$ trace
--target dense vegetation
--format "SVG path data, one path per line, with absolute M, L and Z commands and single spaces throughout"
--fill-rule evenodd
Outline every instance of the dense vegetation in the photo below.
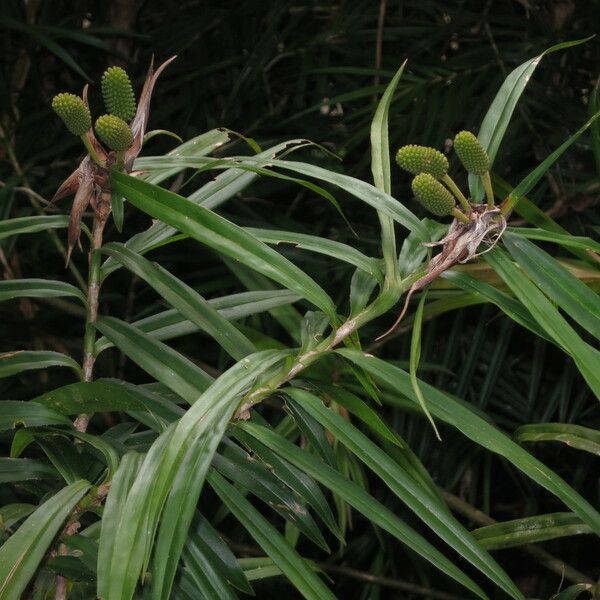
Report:
M 1 4 L 0 204 L 0 481 L 0 598 L 237 598 L 254 591 L 257 597 L 358 598 L 597 598 L 600 540 L 600 409 L 599 195 L 598 42 L 590 37 L 598 16 L 597 2 L 277 2 L 186 2 L 177 7 L 156 1 L 53 2 L 10 0 Z M 471 224 L 453 223 L 442 250 L 421 245 L 444 238 L 451 220 L 425 212 L 436 184 L 421 176 L 420 150 L 395 164 L 396 150 L 407 144 L 430 145 L 448 157 L 449 173 L 468 199 L 436 195 L 436 207 L 452 198 Z M 474 131 L 489 154 L 495 206 L 460 150 L 459 130 Z M 101 78 L 109 65 L 123 66 L 133 78 L 137 116 L 118 69 Z M 78 99 L 84 85 L 89 83 L 90 122 Z M 156 81 L 147 70 L 178 54 Z M 79 164 L 77 175 L 54 203 L 48 201 Z M 380 338 L 399 315 L 410 291 L 407 312 L 393 332 Z M 468 238 L 478 244 L 453 257 L 449 253 Z M 447 256 L 435 279 L 422 277 Z

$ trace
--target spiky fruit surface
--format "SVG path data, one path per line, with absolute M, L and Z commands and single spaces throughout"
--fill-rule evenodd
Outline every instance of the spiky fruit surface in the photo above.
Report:
M 112 150 L 121 151 L 130 147 L 133 141 L 133 137 L 131 129 L 125 121 L 114 115 L 103 115 L 97 119 L 95 126 L 96 133 L 102 142 Z
M 445 216 L 450 215 L 455 207 L 455 200 L 451 193 L 438 181 L 431 175 L 427 173 L 421 173 L 414 178 L 412 182 L 412 189 L 414 194 L 417 199 L 428 211 L 437 216 Z
M 104 73 L 102 77 L 101 84 L 102 93 L 107 112 L 120 118 L 128 122 L 132 119 L 136 111 L 136 102 L 130 79 L 125 70 L 119 67 L 110 67 Z
M 91 126 L 91 117 L 89 109 L 81 98 L 73 94 L 67 93 L 60 93 L 53 98 L 52 104 L 52 108 L 62 120 L 70 132 L 78 136 L 82 136 L 88 131 Z
M 410 173 L 416 175 L 423 173 L 427 173 L 438 179 L 442 178 L 447 172 L 449 167 L 447 158 L 440 152 L 434 148 L 416 145 L 407 145 L 400 148 L 396 155 L 396 161 L 399 166 Z
M 468 172 L 478 175 L 483 175 L 489 171 L 490 165 L 488 154 L 474 134 L 468 131 L 462 131 L 455 136 L 454 143 L 454 148 L 462 164 Z

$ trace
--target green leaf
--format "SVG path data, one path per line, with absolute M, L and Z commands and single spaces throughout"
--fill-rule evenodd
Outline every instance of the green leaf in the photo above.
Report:
M 195 402 L 201 393 L 210 385 L 212 378 L 196 365 L 174 350 L 158 341 L 131 325 L 112 317 L 100 317 L 96 324 L 97 328 L 132 360 L 158 381 L 164 384 L 191 404 Z
M 122 196 L 116 193 L 112 193 L 111 198 L 111 210 L 114 222 L 118 232 L 121 233 L 122 231 L 124 220 L 124 201 Z
M 340 386 L 324 386 L 320 383 L 320 388 L 333 398 L 334 401 L 342 406 L 359 419 L 375 433 L 385 440 L 399 447 L 405 447 L 405 443 L 396 432 L 390 429 L 381 418 L 377 412 L 372 409 L 369 405 L 356 395 Z
M 277 454 L 311 477 L 320 482 L 375 524 L 394 536 L 400 541 L 422 556 L 437 568 L 460 583 L 481 598 L 487 597 L 483 591 L 451 561 L 418 533 L 409 527 L 392 512 L 380 503 L 363 489 L 326 464 L 314 455 L 294 445 L 268 427 L 258 425 L 252 421 L 237 422 L 236 428 L 248 433 Z
M 15 524 L 32 513 L 36 508 L 34 504 L 19 503 L 3 505 L 0 509 L 0 533 L 3 534 Z
M 440 391 L 434 387 L 421 382 L 421 386 L 426 390 L 430 409 L 433 415 L 456 428 L 470 439 L 485 448 L 502 456 L 532 479 L 562 500 L 565 504 L 596 532 L 600 534 L 600 515 L 593 507 L 562 479 L 551 470 L 524 450 L 498 429 L 480 416 L 469 406 Z M 409 375 L 403 370 L 377 358 L 349 349 L 339 349 L 338 353 L 363 367 L 390 389 L 416 404 L 418 400 L 414 397 Z
M 68 215 L 57 215 L 55 216 L 34 216 L 22 217 L 8 220 L 0 221 L 0 239 L 6 238 L 14 235 L 26 233 L 31 233 L 59 228 L 66 228 L 69 223 L 69 219 Z
M 402 75 L 407 61 L 405 60 L 388 85 L 378 105 L 370 126 L 371 164 L 371 169 L 375 187 L 386 194 L 391 196 L 391 187 L 388 122 L 389 111 L 397 85 Z M 394 223 L 391 216 L 378 211 L 381 230 L 381 243 L 386 275 L 395 287 L 399 279 L 399 269 L 395 235 Z M 421 233 L 418 228 L 413 231 Z
M 152 183 L 159 183 L 175 175 L 185 168 L 184 163 L 180 166 L 172 166 L 170 158 L 176 158 L 182 161 L 188 158 L 193 157 L 205 156 L 209 154 L 219 147 L 230 141 L 230 137 L 227 132 L 221 129 L 212 129 L 190 139 L 174 148 L 165 155 L 157 156 L 145 156 L 136 158 L 134 168 L 148 173 L 144 179 Z
M 600 340 L 600 297 L 563 267 L 551 256 L 532 243 L 518 235 L 506 232 L 503 238 L 504 245 L 518 264 L 529 277 L 551 300 L 559 306 L 584 329 Z
M 71 427 L 71 421 L 61 414 L 34 401 L 7 401 L 0 401 L 0 431 L 12 429 L 19 427 L 36 427 L 46 425 L 65 425 Z
M 215 454 L 212 465 L 219 473 L 233 482 L 238 487 L 254 495 L 289 522 L 308 538 L 328 553 L 330 550 L 321 532 L 306 507 L 302 499 L 276 478 L 264 464 L 253 460 L 251 456 L 237 446 L 229 444 L 222 453 Z
M 287 290 L 280 289 L 254 292 L 245 292 L 208 300 L 209 304 L 218 311 L 221 316 L 229 321 L 233 321 L 291 304 L 299 300 L 300 296 Z M 193 333 L 199 330 L 198 326 L 187 319 L 174 309 L 170 309 L 134 322 L 133 326 L 159 340 L 166 340 Z M 98 354 L 113 345 L 107 338 L 103 337 L 98 340 L 95 347 Z
M 491 165 L 493 165 L 498 150 L 519 99 L 526 86 L 543 57 L 554 52 L 584 43 L 592 38 L 587 38 L 578 40 L 560 43 L 549 48 L 539 55 L 525 62 L 511 72 L 506 78 L 489 108 L 483 120 L 477 137 L 489 155 Z M 469 185 L 471 196 L 478 201 L 483 198 L 483 189 L 480 177 L 469 175 Z
M 0 301 L 24 297 L 36 298 L 65 297 L 69 296 L 78 298 L 85 305 L 86 301 L 84 296 L 80 290 L 74 286 L 64 282 L 41 279 L 21 279 L 17 280 L 12 280 L 0 281 Z
M 153 171 L 148 181 L 152 183 L 158 183 L 188 167 L 186 158 L 173 161 L 185 146 L 192 153 L 200 150 L 197 154 L 205 154 L 229 140 L 228 136 L 220 130 L 214 130 L 189 141 L 170 152 L 167 156 L 137 158 L 134 164 L 135 168 Z M 188 196 L 188 200 L 197 204 L 201 204 L 208 209 L 213 209 L 225 202 L 245 188 L 257 178 L 257 174 L 240 169 L 229 169 L 204 185 Z M 158 221 L 146 230 L 132 237 L 126 244 L 129 249 L 142 254 L 174 234 L 177 230 L 164 223 Z M 289 140 L 266 150 L 258 156 L 265 162 L 290 145 L 301 147 L 303 140 Z M 109 274 L 120 266 L 117 262 L 110 258 L 105 263 L 102 268 L 105 275 Z M 201 142 L 205 135 L 207 139 Z M 165 167 L 165 159 L 168 163 Z
M 0 354 L 0 378 L 6 377 L 27 371 L 52 367 L 70 367 L 79 377 L 81 373 L 81 369 L 78 363 L 71 358 L 61 353 L 50 351 L 17 351 Z
M 153 549 L 152 594 L 159 598 L 169 597 L 173 579 L 208 467 L 229 420 L 235 411 L 242 395 L 262 372 L 287 356 L 288 352 L 267 351 L 256 353 L 243 359 L 213 382 L 205 392 L 197 391 L 199 398 L 178 422 L 171 425 L 152 445 L 128 494 L 114 536 L 101 538 L 101 547 L 109 545 L 113 550 L 106 550 L 110 556 L 102 585 L 106 591 L 105 600 L 129 600 L 133 595 L 139 573 L 144 571 Z M 153 545 L 161 514 L 157 540 Z
M 421 337 L 423 314 L 427 292 L 426 287 L 420 298 L 416 313 L 415 314 L 411 337 L 411 342 L 409 366 L 410 377 L 414 392 L 425 415 L 431 424 L 437 439 L 441 442 L 441 437 L 433 419 L 428 409 L 425 398 L 418 381 L 417 374 L 421 353 Z
M 306 163 L 275 159 L 268 162 L 271 166 L 299 173 L 334 185 L 354 196 L 402 225 L 410 231 L 414 231 L 422 241 L 426 241 L 428 238 L 426 229 L 421 222 L 413 213 L 397 200 L 388 194 L 361 180 Z M 233 157 L 231 161 L 236 161 L 240 164 L 254 164 L 257 159 L 246 157 Z
M 479 297 L 496 305 L 513 320 L 537 335 L 549 341 L 553 341 L 543 328 L 539 326 L 530 313 L 520 302 L 513 297 L 499 290 L 493 286 L 468 275 L 460 271 L 451 269 L 442 273 L 442 278 L 465 290 L 474 292 Z
M 590 238 L 582 236 L 576 236 L 566 233 L 555 232 L 537 228 L 509 227 L 506 233 L 513 233 L 518 235 L 523 238 L 531 239 L 550 242 L 557 244 L 566 248 L 576 248 L 588 251 L 600 252 L 600 244 Z
M 157 291 L 160 296 L 180 313 L 199 328 L 206 332 L 236 360 L 240 359 L 257 350 L 252 343 L 197 292 L 156 263 L 151 262 L 120 244 L 110 243 L 102 247 L 102 252 L 116 259 L 127 268 L 144 280 Z
M 568 446 L 600 456 L 600 431 L 593 429 L 577 425 L 560 423 L 542 423 L 521 426 L 515 432 L 513 437 L 517 443 L 547 441 L 562 442 Z
M 333 240 L 311 235 L 286 231 L 252 228 L 244 229 L 261 241 L 272 245 L 291 244 L 295 247 L 326 255 L 353 265 L 367 273 L 382 283 L 383 275 L 379 266 L 379 260 L 365 255 L 353 247 Z
M 208 476 L 209 483 L 221 500 L 231 511 L 265 552 L 272 558 L 274 562 L 302 595 L 309 600 L 336 600 L 334 596 L 307 564 L 287 542 L 283 536 L 238 492 L 236 488 L 227 483 L 225 479 L 213 471 Z
M 101 525 L 100 540 L 98 552 L 97 571 L 97 592 L 99 597 L 108 598 L 109 589 L 108 585 L 110 574 L 110 562 L 114 548 L 110 545 L 116 536 L 127 497 L 144 457 L 136 452 L 129 452 L 122 458 L 119 467 L 112 480 L 110 490 L 105 503 Z
M 324 406 L 320 399 L 304 390 L 293 388 L 286 388 L 285 393 L 290 396 L 317 420 L 349 450 L 383 480 L 388 487 L 424 522 L 439 536 L 513 598 L 523 599 L 522 595 L 511 580 L 491 556 L 478 545 L 471 535 L 449 512 L 444 506 L 437 506 L 440 502 L 427 491 L 425 491 L 394 460 L 338 414 Z M 344 350 L 339 353 L 347 357 L 350 350 Z
M 550 600 L 576 600 L 583 592 L 587 592 L 593 594 L 598 585 L 582 583 L 581 584 L 577 584 L 570 587 L 557 594 L 552 596 Z
M 558 345 L 571 355 L 581 373 L 596 396 L 600 399 L 600 373 L 598 369 L 600 358 L 600 352 L 585 342 L 581 338 L 563 317 L 555 306 L 523 272 L 517 268 L 503 250 L 496 246 L 492 251 L 485 254 L 484 259 L 499 274 L 515 295 L 529 311 L 535 320 Z
M 60 387 L 35 398 L 33 402 L 43 405 L 65 415 L 80 414 L 84 412 L 111 412 L 131 410 L 143 410 L 146 406 L 141 398 L 138 386 L 115 379 L 100 379 L 90 382 L 80 382 Z
M 563 512 L 535 516 L 498 523 L 476 529 L 472 533 L 485 549 L 494 550 L 515 547 L 569 536 L 592 533 L 590 527 L 582 522 L 579 517 L 569 512 Z
M 330 507 L 318 485 L 307 475 L 279 456 L 258 440 L 250 435 L 245 430 L 235 427 L 232 432 L 233 436 L 251 450 L 254 457 L 258 457 L 273 473 L 281 482 L 296 492 L 316 513 L 338 539 L 343 542 L 343 536 L 336 522 Z M 257 414 L 252 417 L 257 421 Z
M 253 594 L 253 591 L 237 559 L 207 519 L 197 511 L 186 541 L 183 553 L 184 561 L 190 566 L 190 557 L 194 558 L 196 565 L 206 572 L 210 571 L 213 579 L 219 578 L 247 594 Z
M 123 174 L 114 172 L 111 179 L 114 188 L 139 209 L 187 234 L 223 254 L 241 262 L 276 281 L 285 287 L 298 293 L 324 311 L 332 321 L 336 320 L 335 307 L 331 299 L 316 282 L 289 261 L 242 229 L 213 212 L 195 204 L 174 193 Z
M 391 194 L 391 185 L 389 143 L 388 122 L 389 110 L 395 90 L 404 70 L 407 61 L 404 62 L 395 74 L 387 88 L 378 106 L 375 114 L 371 123 L 370 133 L 371 149 L 371 169 L 375 185 L 379 189 L 387 194 Z
M 41 505 L 0 548 L 0 597 L 4 600 L 19 600 L 27 585 L 35 574 L 50 545 L 73 508 L 86 492 L 91 484 L 82 480 L 65 487 Z
M 45 463 L 36 460 L 28 459 L 12 458 L 0 457 L 0 482 L 4 483 L 31 480 L 44 479 L 54 479 L 60 476 L 53 467 Z M 1 547 L 0 549 L 0 557 L 1 555 Z

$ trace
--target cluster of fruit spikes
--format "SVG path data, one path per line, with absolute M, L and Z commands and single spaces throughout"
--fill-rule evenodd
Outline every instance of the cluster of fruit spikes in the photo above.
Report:
M 437 216 L 454 216 L 457 220 L 466 224 L 471 222 L 470 216 L 473 212 L 472 205 L 448 174 L 449 164 L 446 156 L 434 148 L 416 145 L 407 145 L 399 149 L 396 156 L 396 161 L 400 167 L 415 176 L 412 182 L 412 189 L 416 198 L 428 211 Z M 494 200 L 489 171 L 490 161 L 487 153 L 475 135 L 467 131 L 462 131 L 454 137 L 454 149 L 463 166 L 468 172 L 481 177 L 485 190 L 488 210 L 494 209 Z M 456 207 L 457 201 L 463 210 Z
M 102 94 L 107 113 L 96 120 L 94 128 L 99 139 L 110 149 L 121 154 L 133 144 L 133 134 L 129 124 L 136 113 L 136 100 L 128 74 L 122 68 L 113 66 L 107 69 L 102 76 L 101 85 Z M 95 153 L 87 135 L 92 125 L 91 115 L 87 104 L 81 97 L 67 93 L 62 93 L 55 96 L 52 103 L 52 107 L 71 133 L 80 137 L 93 159 Z

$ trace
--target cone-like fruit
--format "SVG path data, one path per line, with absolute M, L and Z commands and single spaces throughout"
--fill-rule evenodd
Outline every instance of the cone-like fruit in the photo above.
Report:
M 81 98 L 73 94 L 67 93 L 60 93 L 53 98 L 52 104 L 52 108 L 62 120 L 70 132 L 75 135 L 80 136 L 84 135 L 91 128 L 91 117 L 89 109 Z
M 434 148 L 416 145 L 412 145 L 401 146 L 396 155 L 396 163 L 403 169 L 414 175 L 421 173 L 427 173 L 438 179 L 442 178 L 447 173 L 449 166 L 447 158 L 440 152 Z
M 421 173 L 414 178 L 412 182 L 412 189 L 414 194 L 417 199 L 428 211 L 437 216 L 446 216 L 452 214 L 455 207 L 455 200 L 449 190 L 447 189 L 431 175 L 427 173 Z
M 489 171 L 490 165 L 490 161 L 487 153 L 477 138 L 473 133 L 466 131 L 462 131 L 454 137 L 454 148 L 461 162 L 467 171 L 480 176 Z
M 103 115 L 97 119 L 95 126 L 96 133 L 102 142 L 112 150 L 119 151 L 123 151 L 130 147 L 133 141 L 133 137 L 131 129 L 125 121 L 114 115 Z
M 135 114 L 136 110 L 136 102 L 130 79 L 125 70 L 119 67 L 110 67 L 104 73 L 102 77 L 101 84 L 102 93 L 107 112 L 120 118 L 127 122 L 131 120 Z

